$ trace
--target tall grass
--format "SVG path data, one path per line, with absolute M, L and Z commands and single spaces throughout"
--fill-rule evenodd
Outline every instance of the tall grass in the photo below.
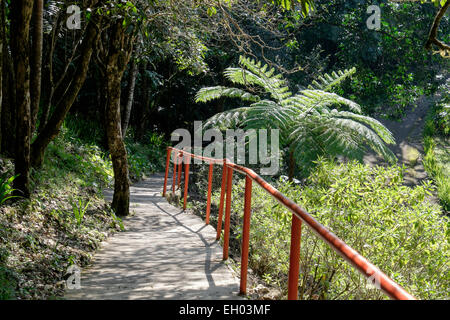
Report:
M 444 94 L 443 98 L 437 105 L 430 109 L 424 130 L 424 145 L 425 155 L 423 163 L 426 170 L 433 179 L 437 187 L 438 196 L 443 207 L 446 212 L 450 212 L 450 126 L 450 94 Z

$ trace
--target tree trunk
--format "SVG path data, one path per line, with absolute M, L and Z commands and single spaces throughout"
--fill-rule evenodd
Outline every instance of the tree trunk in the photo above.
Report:
M 16 117 L 17 121 L 16 130 L 16 135 L 15 170 L 15 174 L 19 175 L 14 181 L 14 187 L 20 192 L 22 196 L 28 198 L 30 195 L 29 183 L 30 163 L 30 127 L 31 123 L 30 102 L 30 87 L 29 44 L 29 29 L 33 8 L 33 0 L 14 0 L 11 5 L 11 49 L 13 60 L 15 77 L 16 97 Z
M 125 216 L 129 214 L 129 191 L 130 185 L 129 180 L 127 156 L 125 145 L 123 141 L 121 129 L 120 102 L 121 89 L 120 91 L 122 77 L 129 59 L 131 48 L 127 53 L 126 37 L 130 37 L 126 34 L 121 20 L 114 22 L 110 30 L 109 39 L 109 47 L 105 74 L 107 103 L 106 104 L 106 129 L 108 144 L 114 171 L 114 191 L 112 207 L 116 214 L 120 216 Z
M 2 3 L 2 7 L 0 7 L 0 119 L 1 119 L 2 116 L 3 96 L 3 50 L 4 45 L 3 28 L 4 23 L 3 16 L 3 0 Z M 1 153 L 2 137 L 2 124 L 1 120 L 0 120 L 0 151 Z
M 15 113 L 15 99 L 16 95 L 15 84 L 14 70 L 10 53 L 7 49 L 7 40 L 5 36 L 4 37 L 3 74 L 3 100 L 1 118 L 2 140 L 1 148 L 3 153 L 14 158 L 15 150 L 15 126 L 16 122 Z M 7 33 L 3 33 L 4 36 Z
M 31 135 L 34 132 L 40 104 L 41 88 L 42 60 L 43 36 L 43 0 L 35 0 L 33 14 L 32 18 L 33 30 L 32 36 L 31 63 L 30 98 L 31 96 Z
M 40 134 L 47 123 L 55 90 L 55 85 L 53 77 L 53 57 L 56 45 L 57 39 L 57 35 L 60 29 L 61 20 L 63 20 L 60 13 L 58 13 L 55 21 L 52 27 L 52 31 L 48 38 L 47 53 L 45 61 L 45 66 L 43 75 L 44 81 L 46 84 L 45 88 L 48 90 L 43 90 L 43 87 L 41 93 L 43 96 L 43 102 L 42 111 L 39 119 L 39 123 L 38 134 Z
M 3 42 L 3 54 L 2 61 L 3 65 L 2 76 L 3 76 L 2 83 L 2 101 L 1 124 L 1 152 L 11 157 L 14 157 L 15 151 L 15 125 L 16 121 L 15 116 L 15 86 L 14 69 L 10 52 L 8 45 L 8 40 L 7 35 L 9 31 L 5 22 L 6 20 L 6 14 L 5 1 L 1 1 L 0 4 L 1 16 L 0 31 Z
M 136 141 L 142 141 L 143 139 L 145 128 L 145 114 L 147 109 L 149 105 L 149 85 L 148 78 L 146 75 L 147 63 L 142 65 L 141 73 L 141 80 L 142 78 L 141 87 L 141 102 L 139 108 L 136 109 L 135 116 L 135 127 L 136 131 L 135 138 Z
M 62 98 L 56 107 L 50 118 L 33 143 L 31 151 L 33 167 L 41 167 L 43 160 L 45 151 L 48 145 L 58 134 L 65 118 L 76 98 L 81 88 L 85 81 L 94 46 L 97 41 L 99 36 L 99 32 L 96 24 L 100 24 L 101 16 L 95 15 L 88 24 L 85 37 L 82 42 L 80 49 L 80 57 L 77 68 L 69 87 L 65 92 Z
M 295 168 L 295 164 L 294 153 L 292 150 L 289 153 L 289 164 L 288 181 L 290 182 L 294 181 L 293 180 Z
M 136 80 L 138 72 L 138 65 L 134 58 L 132 59 L 130 68 L 129 73 L 128 85 L 127 96 L 127 100 L 122 118 L 122 137 L 125 138 L 127 129 L 128 128 L 131 112 L 132 107 L 134 100 L 134 95 Z
M 126 149 L 122 138 L 120 122 L 120 91 L 116 89 L 120 86 L 121 78 L 116 75 L 108 75 L 108 82 L 107 91 L 108 99 L 106 117 L 107 123 L 106 127 L 109 149 L 113 165 L 114 173 L 114 193 L 112 207 L 118 216 L 125 216 L 129 214 L 129 181 L 127 157 Z

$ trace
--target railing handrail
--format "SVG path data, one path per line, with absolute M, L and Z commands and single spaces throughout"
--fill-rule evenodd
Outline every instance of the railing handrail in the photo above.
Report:
M 211 165 L 215 164 L 224 166 L 222 181 L 222 189 L 221 202 L 219 212 L 218 235 L 221 227 L 221 218 L 223 205 L 225 178 L 226 172 L 231 176 L 233 170 L 245 175 L 247 179 L 254 181 L 275 199 L 285 207 L 291 211 L 293 215 L 293 223 L 292 232 L 294 232 L 294 216 L 298 219 L 300 229 L 301 227 L 301 221 L 305 223 L 329 246 L 368 279 L 374 279 L 379 286 L 381 290 L 391 298 L 401 300 L 412 300 L 416 298 L 410 294 L 360 254 L 335 235 L 297 204 L 285 196 L 279 191 L 251 169 L 246 167 L 235 164 L 227 159 L 218 159 L 205 157 L 172 147 L 167 147 L 167 153 L 166 170 L 163 195 L 166 191 L 168 173 L 169 169 L 170 155 L 173 150 L 180 157 L 187 157 L 201 160 Z M 246 193 L 246 204 L 243 211 L 248 211 L 248 218 L 244 217 L 244 228 L 249 229 L 250 217 L 250 201 L 247 197 L 251 197 L 251 183 L 249 184 L 250 196 Z M 293 299 L 297 297 L 298 274 L 298 270 L 290 270 L 297 279 L 289 279 L 291 285 L 291 281 L 295 290 L 295 296 L 292 292 L 288 295 Z M 225 231 L 226 243 L 224 246 L 224 259 L 228 258 L 228 243 L 229 231 L 226 224 Z M 211 176 L 212 170 L 210 167 L 208 195 L 208 203 L 210 203 L 211 183 Z M 189 161 L 185 168 L 185 181 L 188 181 L 189 169 Z M 291 239 L 291 258 L 298 266 L 297 256 L 292 259 L 292 247 L 294 239 Z M 245 278 L 244 289 L 241 282 L 241 293 L 245 291 L 247 270 L 245 270 Z M 227 201 L 230 201 L 231 190 L 227 188 Z M 186 205 L 187 185 L 185 182 L 185 203 Z M 208 204 L 207 217 L 207 224 L 209 221 L 209 206 Z M 174 175 L 176 172 L 176 167 L 177 163 L 174 162 Z M 300 233 L 295 241 L 300 242 Z M 227 182 L 231 186 L 231 177 Z M 178 165 L 180 171 L 181 167 L 181 161 Z M 296 248 L 299 252 L 300 243 Z M 246 255 L 248 255 L 248 243 Z M 229 221 L 229 211 L 227 216 Z M 247 219 L 247 228 L 245 225 Z M 232 170 L 228 172 L 228 168 Z

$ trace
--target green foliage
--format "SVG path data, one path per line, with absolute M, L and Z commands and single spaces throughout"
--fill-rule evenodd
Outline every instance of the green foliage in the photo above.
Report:
M 94 145 L 98 146 L 101 145 L 101 140 L 104 135 L 104 130 L 99 122 L 84 118 L 84 117 L 79 114 L 69 114 L 65 119 L 64 123 L 64 127 L 67 132 L 67 138 L 79 144 L 83 144 Z
M 6 174 L 4 174 L 0 176 L 0 205 L 1 205 L 6 201 L 13 198 L 17 198 L 19 196 L 15 196 L 11 194 L 17 189 L 13 189 L 12 186 L 14 179 L 19 175 L 12 176 L 8 178 Z
M 450 212 L 450 155 L 448 151 L 450 131 L 450 109 L 449 105 L 450 99 L 448 92 L 444 92 L 442 100 L 431 109 L 428 115 L 424 131 L 424 144 L 425 156 L 423 160 L 424 167 L 433 179 L 436 185 L 438 196 L 442 205 L 447 212 Z
M 408 291 L 420 299 L 447 299 L 450 282 L 449 220 L 443 216 L 439 206 L 429 202 L 428 198 L 433 190 L 429 183 L 412 188 L 403 186 L 402 168 L 396 166 L 385 168 L 364 166 L 354 161 L 338 165 L 330 161 L 319 160 L 316 168 L 303 186 L 296 186 L 280 179 L 277 189 L 304 208 L 318 221 L 356 250 Z M 300 299 L 387 299 L 381 291 L 366 287 L 366 279 L 335 253 L 304 224 L 302 231 L 300 279 Z M 259 275 L 286 290 L 289 259 L 291 214 L 256 185 L 252 192 L 252 209 L 250 247 L 250 267 Z M 240 238 L 243 209 L 243 201 L 232 201 L 232 221 L 239 217 L 240 223 L 233 229 L 231 238 Z M 242 179 L 233 189 L 232 199 L 242 199 L 245 183 Z M 213 194 L 214 203 L 221 196 L 219 191 Z
M 17 279 L 15 273 L 7 267 L 5 265 L 8 259 L 9 253 L 5 248 L 0 247 L 0 300 L 7 300 L 14 299 L 16 294 L 15 295 L 15 291 L 17 284 Z
M 15 277 L 15 275 L 13 271 L 5 267 L 0 264 L 0 300 L 11 300 L 15 298 L 16 296 L 15 289 L 17 285 L 17 281 Z
M 75 264 L 83 268 L 90 262 L 93 252 L 110 233 L 121 228 L 121 221 L 113 217 L 107 210 L 108 204 L 103 198 L 101 190 L 110 185 L 113 172 L 109 159 L 99 147 L 85 142 L 71 130 L 79 125 L 72 123 L 69 128 L 64 126 L 59 136 L 50 144 L 41 170 L 32 171 L 33 192 L 31 198 L 13 205 L 3 204 L 0 216 L 0 299 L 47 299 L 51 297 L 61 297 L 64 293 L 64 275 L 69 264 Z M 9 167 L 8 159 L 2 161 Z
M 128 155 L 128 161 L 130 176 L 133 179 L 138 180 L 149 174 L 163 170 L 165 163 L 164 163 L 166 148 L 166 143 L 162 135 L 159 135 L 155 133 L 148 133 L 145 138 L 146 143 L 139 143 L 133 142 L 128 136 L 125 140 L 126 147 Z
M 244 57 L 239 57 L 240 68 L 227 68 L 223 75 L 234 84 L 244 85 L 251 90 L 254 86 L 262 87 L 271 100 L 263 96 L 259 99 L 247 91 L 233 88 L 227 89 L 221 87 L 205 88 L 197 92 L 196 102 L 206 102 L 219 97 L 241 97 L 245 101 L 256 101 L 248 107 L 242 107 L 217 114 L 209 119 L 203 127 L 244 127 L 248 129 L 273 128 L 280 130 L 282 146 L 288 148 L 297 162 L 306 172 L 310 169 L 312 161 L 316 160 L 318 156 L 325 155 L 333 156 L 342 155 L 361 160 L 365 151 L 365 146 L 368 146 L 391 163 L 395 161 L 395 157 L 385 144 L 393 144 L 394 140 L 391 133 L 378 120 L 363 115 L 359 105 L 334 93 L 328 92 L 322 89 L 331 89 L 355 73 L 355 69 L 346 70 L 322 76 L 307 89 L 301 91 L 295 95 L 290 92 L 285 79 L 273 69 L 268 70 L 268 66 Z
M 442 98 L 437 104 L 431 111 L 431 115 L 429 120 L 428 126 L 430 130 L 430 134 L 435 135 L 441 135 L 445 137 L 450 137 L 450 87 L 446 89 L 449 91 L 445 91 Z
M 200 89 L 197 95 L 197 101 L 207 102 L 216 99 L 223 97 L 232 98 L 238 98 L 245 101 L 256 102 L 260 100 L 260 97 L 249 93 L 237 88 L 229 88 L 221 86 L 217 86 L 213 87 L 207 87 Z M 203 97 L 200 99 L 198 98 Z
M 304 17 L 311 13 L 314 9 L 314 0 L 271 0 L 272 3 L 281 6 L 283 9 L 290 10 L 294 9 L 296 4 L 300 4 L 301 9 L 301 13 Z
M 108 153 L 100 148 L 102 138 L 104 134 L 99 123 L 95 121 L 86 119 L 78 115 L 69 115 L 65 121 L 60 134 L 53 143 L 49 145 L 47 153 L 50 158 L 58 160 L 59 164 L 65 168 L 58 169 L 68 169 L 72 172 L 80 173 L 85 175 L 85 180 L 80 182 L 87 186 L 93 186 L 96 188 L 110 186 L 112 182 L 113 172 L 112 164 Z M 163 136 L 155 133 L 148 133 L 144 138 L 145 143 L 135 142 L 131 136 L 127 136 L 124 141 L 127 151 L 130 176 L 133 180 L 138 180 L 163 168 L 163 164 L 166 145 Z
M 112 224 L 115 225 L 117 225 L 120 229 L 122 231 L 126 230 L 125 229 L 122 219 L 119 217 L 117 217 L 113 210 L 110 210 L 110 213 L 113 220 Z
M 79 227 L 82 224 L 83 218 L 86 212 L 89 205 L 90 201 L 86 201 L 86 203 L 81 197 L 77 200 L 72 199 L 69 201 L 72 207 L 72 211 L 76 221 Z
M 79 184 L 84 187 L 92 187 L 99 190 L 104 187 L 109 186 L 112 182 L 113 173 L 112 164 L 104 152 L 96 145 L 86 143 L 73 134 L 63 125 L 61 132 L 49 146 L 46 153 L 43 170 L 36 171 L 34 177 L 35 183 L 43 182 L 49 185 L 57 185 L 60 183 L 59 178 L 65 175 L 67 179 L 74 183 Z
M 295 34 L 296 49 L 291 51 L 292 57 L 307 69 L 307 73 L 312 74 L 324 64 L 314 64 L 310 67 L 311 62 L 304 58 L 305 54 L 311 55 L 316 48 L 321 48 L 321 56 L 325 63 L 325 70 L 355 66 L 359 72 L 337 92 L 363 105 L 365 113 L 397 119 L 401 118 L 409 108 L 413 108 L 418 96 L 431 94 L 437 87 L 437 75 L 449 69 L 449 61 L 426 50 L 422 44 L 426 41 L 430 26 L 436 13 L 436 8 L 428 1 L 424 3 L 404 1 L 400 4 L 393 1 L 378 1 L 380 2 L 337 0 L 332 5 L 329 1 L 315 0 L 317 10 L 314 15 L 300 20 L 291 18 L 286 20 L 286 28 Z M 370 4 L 379 5 L 382 11 L 380 30 L 369 30 L 365 22 L 369 16 L 366 12 Z M 440 27 L 442 40 L 448 43 L 450 37 L 448 32 L 449 20 L 444 17 Z M 296 81 L 303 76 L 301 72 L 291 76 L 290 82 Z M 286 45 L 292 46 L 292 36 Z
M 333 72 L 330 76 L 329 74 L 324 74 L 324 76 L 319 76 L 318 80 L 314 80 L 311 85 L 308 86 L 309 89 L 317 90 L 330 91 L 335 87 L 339 85 L 346 79 L 350 76 L 354 75 L 356 72 L 356 68 L 351 68 L 353 69 L 347 70 L 344 72 L 340 70 L 336 73 L 337 72 Z
M 448 155 L 448 153 L 444 159 L 442 159 L 436 156 L 436 143 L 434 138 L 429 136 L 424 139 L 425 152 L 425 156 L 423 160 L 423 163 L 426 170 L 431 176 L 436 184 L 438 196 L 442 205 L 447 212 L 450 212 L 450 175 L 448 169 L 448 165 L 450 160 Z

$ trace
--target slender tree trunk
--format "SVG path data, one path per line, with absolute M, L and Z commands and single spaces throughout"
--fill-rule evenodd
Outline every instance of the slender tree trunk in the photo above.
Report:
M 1 148 L 3 153 L 7 154 L 12 157 L 14 156 L 15 152 L 15 127 L 16 129 L 15 106 L 16 97 L 15 82 L 14 69 L 9 51 L 7 49 L 7 40 L 5 36 L 3 36 L 4 42 L 3 71 L 3 99 L 1 119 L 2 139 L 2 144 Z
M 23 197 L 30 197 L 29 183 L 30 163 L 30 127 L 31 123 L 30 100 L 30 86 L 29 43 L 29 29 L 33 8 L 33 0 L 14 0 L 11 5 L 11 49 L 14 66 L 16 94 L 16 117 L 17 121 L 16 130 L 16 135 L 15 170 L 15 174 L 19 175 L 14 181 L 14 187 L 19 191 Z
M 3 4 L 2 2 L 2 6 L 0 9 L 0 119 L 2 118 L 3 97 L 3 50 L 4 46 L 3 27 L 4 23 L 3 16 Z M 0 121 L 0 151 L 1 153 L 2 139 L 2 124 L 1 119 Z
M 61 14 L 58 13 L 55 22 L 52 27 L 52 32 L 48 39 L 49 44 L 48 53 L 45 60 L 45 71 L 44 73 L 46 86 L 47 90 L 42 91 L 43 97 L 43 102 L 42 111 L 39 119 L 39 123 L 38 134 L 40 134 L 47 123 L 55 90 L 55 85 L 53 77 L 53 57 L 56 45 L 57 39 L 57 34 L 59 33 L 61 21 Z
M 291 150 L 289 153 L 289 168 L 288 177 L 288 181 L 291 182 L 293 181 L 295 166 L 294 152 Z
M 13 157 L 15 153 L 15 125 L 16 121 L 15 116 L 15 84 L 14 69 L 8 45 L 6 18 L 6 14 L 5 1 L 1 1 L 0 4 L 1 16 L 0 31 L 3 42 L 3 54 L 2 61 L 3 65 L 2 76 L 3 76 L 2 83 L 2 101 L 1 124 L 1 134 L 2 138 L 1 143 L 1 149 L 3 154 L 7 154 L 8 156 Z
M 127 152 L 122 137 L 120 123 L 120 91 L 116 89 L 120 86 L 120 77 L 114 76 L 109 79 L 107 91 L 108 97 L 107 110 L 106 114 L 107 122 L 106 128 L 109 148 L 113 165 L 114 173 L 114 193 L 112 207 L 117 215 L 124 216 L 129 215 L 129 179 L 127 157 Z
M 141 76 L 142 81 L 141 84 L 141 100 L 140 107 L 136 110 L 135 125 L 136 132 L 135 139 L 137 141 L 142 141 L 144 135 L 145 127 L 145 113 L 149 105 L 149 85 L 148 78 L 146 75 L 147 63 L 142 65 Z
M 71 82 L 47 123 L 35 140 L 32 145 L 31 153 L 32 157 L 32 163 L 33 167 L 41 167 L 43 160 L 45 151 L 48 145 L 58 134 L 65 118 L 76 98 L 86 78 L 94 46 L 98 39 L 99 35 L 99 31 L 96 25 L 101 21 L 101 16 L 95 15 L 88 24 L 85 37 L 82 42 L 80 49 L 80 57 L 76 71 Z
M 43 0 L 34 0 L 34 7 L 32 19 L 33 29 L 32 37 L 31 72 L 30 90 L 31 104 L 31 135 L 34 132 L 40 104 L 41 88 L 42 62 L 43 34 Z
M 128 86 L 127 95 L 127 100 L 122 118 L 122 134 L 123 138 L 125 138 L 127 129 L 128 128 L 131 112 L 134 100 L 134 94 L 136 82 L 136 80 L 138 72 L 138 65 L 136 61 L 132 58 L 131 64 L 129 72 Z
M 130 186 L 129 179 L 127 156 L 125 145 L 123 141 L 121 129 L 120 100 L 121 91 L 120 88 L 122 77 L 129 59 L 131 51 L 127 54 L 126 36 L 122 21 L 119 20 L 112 25 L 109 36 L 109 48 L 108 52 L 105 79 L 107 83 L 106 88 L 107 101 L 106 106 L 106 130 L 109 149 L 113 165 L 114 175 L 114 193 L 112 207 L 116 214 L 121 216 L 125 216 L 129 214 L 129 190 Z

